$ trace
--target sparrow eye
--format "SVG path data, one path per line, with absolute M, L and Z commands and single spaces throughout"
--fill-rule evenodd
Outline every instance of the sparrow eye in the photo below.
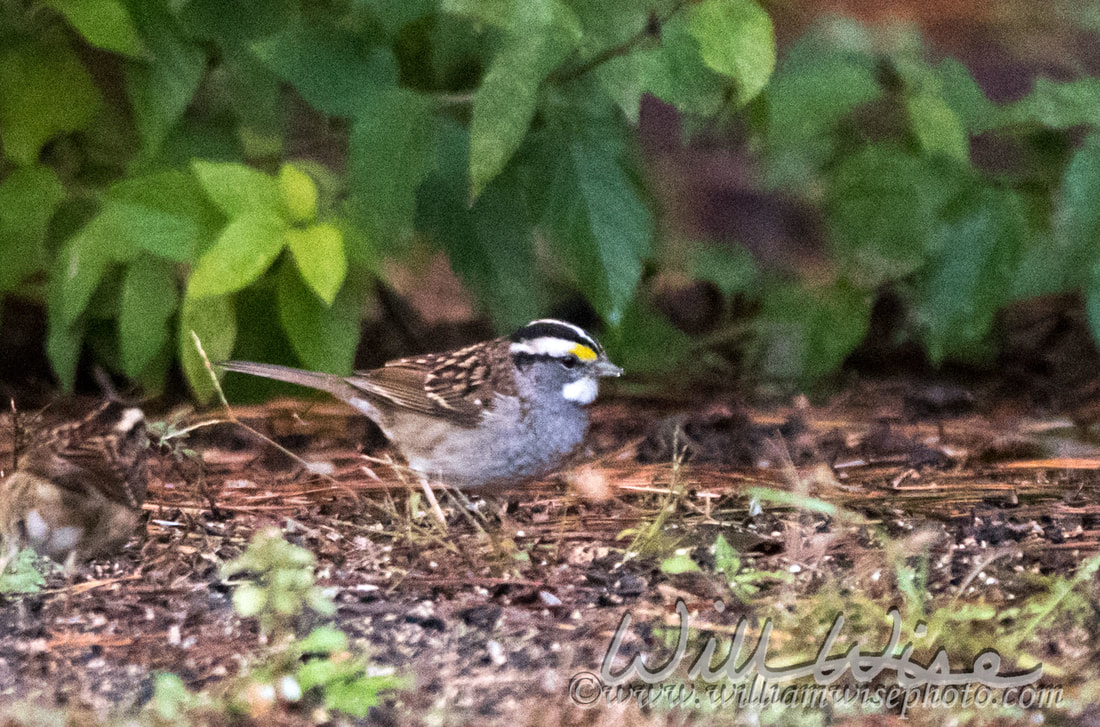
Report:
M 560 359 L 561 364 L 567 369 L 573 369 L 577 367 L 580 362 L 575 356 L 570 355 Z

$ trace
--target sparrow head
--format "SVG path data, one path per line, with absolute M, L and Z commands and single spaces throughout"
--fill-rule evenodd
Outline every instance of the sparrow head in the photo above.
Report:
M 540 319 L 527 324 L 509 337 L 509 353 L 518 372 L 536 377 L 540 386 L 555 386 L 565 400 L 581 405 L 589 404 L 597 397 L 599 377 L 620 376 L 623 370 L 611 362 L 603 348 L 596 339 L 580 327 L 556 319 Z

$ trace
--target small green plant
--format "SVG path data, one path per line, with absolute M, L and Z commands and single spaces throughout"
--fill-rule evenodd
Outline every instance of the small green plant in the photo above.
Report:
M 0 571 L 0 594 L 9 594 L 13 595 L 37 593 L 45 584 L 45 578 L 41 569 L 48 561 L 38 556 L 32 548 L 24 548 L 9 562 Z
M 755 595 L 766 585 L 776 583 L 789 583 L 794 579 L 791 574 L 781 570 L 769 571 L 761 571 L 745 567 L 739 552 L 719 533 L 712 548 L 715 559 L 715 569 L 724 576 L 732 592 L 743 600 Z
M 233 596 L 234 608 L 241 617 L 258 619 L 262 638 L 291 634 L 293 621 L 308 608 L 323 616 L 331 616 L 336 612 L 334 603 L 315 582 L 313 570 L 315 558 L 310 551 L 287 542 L 278 528 L 270 527 L 257 532 L 245 552 L 238 558 L 224 565 L 222 571 L 223 579 L 247 573 L 251 579 L 238 583 Z

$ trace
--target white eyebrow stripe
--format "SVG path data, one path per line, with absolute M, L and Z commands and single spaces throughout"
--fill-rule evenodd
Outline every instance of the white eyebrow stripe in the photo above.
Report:
M 125 410 L 117 423 L 114 430 L 120 434 L 124 434 L 130 431 L 139 423 L 143 421 L 144 417 L 142 410 L 136 407 L 132 407 Z
M 576 325 L 568 322 L 556 319 L 539 319 L 529 323 L 526 327 L 542 324 L 558 326 L 566 328 L 570 330 L 582 341 L 587 345 L 597 351 L 599 346 L 588 332 Z
M 510 350 L 511 354 L 522 353 L 534 355 L 546 355 L 558 357 L 564 357 L 570 355 L 573 349 L 579 345 L 584 345 L 570 340 L 548 336 L 510 344 Z

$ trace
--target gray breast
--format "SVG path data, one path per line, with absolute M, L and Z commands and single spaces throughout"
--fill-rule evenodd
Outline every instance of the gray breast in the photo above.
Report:
M 479 427 L 457 431 L 425 417 L 417 442 L 408 442 L 402 451 L 412 468 L 434 480 L 461 487 L 477 487 L 546 474 L 551 471 L 579 446 L 587 431 L 588 413 L 583 407 L 559 403 L 555 406 L 522 410 L 518 399 L 499 396 Z

